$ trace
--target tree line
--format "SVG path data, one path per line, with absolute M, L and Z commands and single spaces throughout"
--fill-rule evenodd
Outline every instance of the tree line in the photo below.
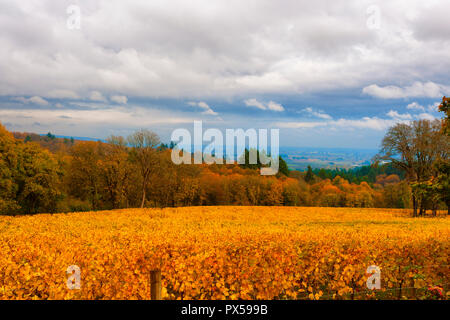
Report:
M 378 180 L 371 184 L 364 182 L 359 184 L 351 183 L 339 176 L 323 179 L 313 174 L 313 179 L 307 179 L 306 173 L 288 170 L 284 161 L 280 158 L 280 173 L 276 176 L 260 176 L 260 164 L 246 164 L 176 165 L 172 163 L 170 153 L 174 145 L 168 146 L 161 144 L 157 135 L 151 131 L 141 130 L 128 137 L 112 136 L 105 142 L 83 141 L 68 142 L 61 139 L 51 138 L 54 144 L 49 146 L 49 136 L 27 139 L 28 134 L 15 135 L 18 139 L 0 125 L 0 214 L 23 214 L 102 210 L 137 207 L 166 207 L 212 205 L 311 206 L 328 206 L 371 207 L 376 206 L 407 207 L 408 190 L 397 175 L 380 175 Z M 45 147 L 55 151 L 51 152 L 39 144 L 40 139 Z M 244 156 L 248 158 L 248 150 Z
M 260 176 L 261 163 L 248 164 L 249 150 L 245 151 L 246 164 L 176 165 L 171 161 L 171 150 L 176 146 L 162 144 L 157 134 L 148 130 L 139 130 L 128 137 L 112 136 L 105 141 L 81 141 L 57 138 L 50 134 L 43 137 L 30 134 L 11 134 L 0 123 L 0 214 L 25 214 L 101 210 L 142 207 L 163 207 L 221 205 L 369 207 L 413 208 L 414 215 L 423 215 L 427 209 L 435 210 L 448 208 L 449 200 L 448 120 L 423 120 L 398 124 L 389 129 L 383 141 L 380 153 L 372 166 L 351 170 L 313 170 L 309 168 L 307 172 L 290 171 L 283 159 L 279 158 L 280 172 L 275 176 Z M 448 100 L 444 97 L 442 109 L 448 115 Z
M 334 179 L 337 175 L 352 183 L 357 183 L 366 182 L 370 184 L 376 183 L 378 176 L 383 175 L 397 175 L 402 181 L 405 177 L 405 174 L 401 169 L 397 168 L 391 163 L 387 163 L 383 165 L 366 165 L 353 168 L 349 169 L 341 168 L 325 169 L 327 168 L 318 168 L 312 169 L 309 165 L 306 172 L 310 172 L 309 175 L 310 177 L 312 173 L 322 179 Z

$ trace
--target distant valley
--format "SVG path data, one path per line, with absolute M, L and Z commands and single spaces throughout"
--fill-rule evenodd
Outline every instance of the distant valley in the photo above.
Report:
M 340 168 L 344 168 L 348 169 L 359 166 L 370 165 L 372 157 L 379 151 L 376 149 L 362 149 L 340 148 L 319 148 L 297 147 L 280 147 L 280 154 L 287 163 L 290 169 L 304 171 L 310 165 L 313 169 L 318 168 L 325 168 L 329 169 Z

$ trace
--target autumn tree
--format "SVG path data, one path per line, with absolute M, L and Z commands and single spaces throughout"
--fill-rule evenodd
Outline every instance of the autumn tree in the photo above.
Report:
M 404 181 L 396 184 L 388 184 L 384 186 L 381 190 L 383 203 L 381 205 L 386 208 L 409 208 L 411 201 L 411 189 L 408 183 Z
M 132 149 L 131 152 L 131 159 L 138 165 L 142 180 L 141 187 L 142 195 L 141 208 L 144 208 L 146 197 L 146 190 L 150 182 L 150 178 L 153 173 L 156 172 L 157 168 L 158 157 L 156 147 L 160 144 L 160 140 L 157 134 L 149 130 L 141 129 L 128 137 L 127 142 Z
M 6 130 L 4 126 L 0 124 L 0 214 L 9 214 L 18 210 L 19 206 L 16 200 L 17 185 L 14 179 L 14 175 L 18 162 L 18 158 L 15 140 L 11 133 Z
M 444 117 L 442 125 L 443 133 L 449 136 L 450 136 L 450 98 L 446 98 L 445 95 L 442 100 L 442 102 L 439 106 L 439 111 L 444 113 Z
M 101 208 L 102 191 L 103 189 L 100 162 L 103 156 L 103 151 L 102 142 L 94 142 L 88 141 L 76 144 L 72 147 L 71 152 L 72 159 L 69 168 L 69 188 L 72 195 L 83 200 L 87 200 L 91 203 L 94 210 L 97 210 Z
M 303 206 L 308 205 L 310 200 L 308 186 L 303 180 L 300 180 L 288 178 L 283 184 L 283 189 L 284 205 L 289 206 Z
M 420 201 L 419 215 L 424 215 L 426 209 L 431 208 L 435 216 L 436 212 L 441 197 L 438 188 L 437 178 L 439 174 L 439 163 L 448 161 L 450 146 L 450 141 L 449 136 L 442 134 L 441 125 L 441 121 L 437 120 L 432 121 L 424 120 L 412 122 L 415 134 L 415 138 L 417 165 L 416 171 L 418 172 L 418 179 L 413 185 L 413 193 L 417 194 Z
M 279 180 L 272 177 L 265 179 L 266 183 L 267 181 L 267 187 L 265 197 L 264 195 L 264 200 L 263 204 L 265 205 L 272 206 L 278 206 L 283 205 L 283 187 L 280 181 Z
M 435 167 L 437 171 L 437 175 L 434 181 L 433 186 L 433 191 L 437 192 L 445 203 L 447 207 L 448 215 L 450 215 L 450 161 L 447 154 L 446 158 L 443 157 L 436 162 Z M 450 98 L 443 97 L 442 103 L 439 107 L 439 111 L 444 113 L 444 117 L 442 121 L 442 133 L 450 137 Z
M 37 143 L 29 142 L 26 143 L 21 140 L 17 140 L 0 124 L 0 214 L 5 214 L 55 212 L 59 201 L 62 196 L 60 189 L 60 174 L 58 163 L 50 152 L 41 148 Z
M 331 183 L 330 179 L 326 179 L 317 184 L 314 185 L 311 189 L 314 194 L 315 202 L 314 204 L 317 206 L 336 207 L 342 207 L 346 205 L 345 194 L 339 187 Z
M 19 187 L 17 199 L 22 208 L 21 212 L 28 213 L 56 212 L 58 201 L 62 200 L 62 194 L 60 190 L 60 177 L 61 173 L 57 162 L 52 154 L 35 143 L 24 143 L 20 145 L 19 153 L 20 161 L 16 177 Z
M 442 135 L 440 128 L 441 124 L 439 120 L 432 121 L 426 120 L 419 120 L 408 124 L 404 123 L 400 123 L 390 128 L 383 139 L 380 153 L 375 158 L 376 161 L 388 161 L 405 172 L 406 177 L 413 187 L 412 201 L 413 203 L 413 215 L 417 217 L 417 209 L 420 209 L 419 214 L 422 215 L 426 209 L 427 194 L 421 191 L 424 189 L 422 184 L 429 180 L 435 173 L 433 166 L 438 159 L 448 157 L 449 140 L 447 136 Z
M 375 158 L 376 161 L 388 161 L 405 172 L 406 176 L 409 181 L 415 181 L 417 177 L 414 171 L 415 165 L 414 157 L 413 132 L 412 126 L 403 123 L 399 123 L 389 129 L 382 141 L 382 147 L 380 153 Z M 412 195 L 413 209 L 413 215 L 417 216 L 417 203 L 415 195 Z
M 133 183 L 130 179 L 132 175 L 132 168 L 129 161 L 129 154 L 125 138 L 118 136 L 110 136 L 107 140 L 108 143 L 104 145 L 104 157 L 100 163 L 100 169 L 106 191 L 105 199 L 110 204 L 112 208 L 118 208 L 129 207 L 129 185 Z

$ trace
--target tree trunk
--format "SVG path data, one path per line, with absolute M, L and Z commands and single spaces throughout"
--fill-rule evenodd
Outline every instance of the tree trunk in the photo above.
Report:
M 144 207 L 146 196 L 146 189 L 144 185 L 143 190 L 143 195 L 141 204 L 141 208 L 145 208 Z
M 417 203 L 416 198 L 413 194 L 412 198 L 413 204 L 413 217 L 417 217 Z

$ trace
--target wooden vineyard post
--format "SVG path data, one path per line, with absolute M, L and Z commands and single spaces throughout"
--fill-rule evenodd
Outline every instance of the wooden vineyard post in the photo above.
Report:
M 154 270 L 150 272 L 151 295 L 151 300 L 161 300 L 161 289 L 162 291 L 161 282 L 161 271 L 159 270 Z

